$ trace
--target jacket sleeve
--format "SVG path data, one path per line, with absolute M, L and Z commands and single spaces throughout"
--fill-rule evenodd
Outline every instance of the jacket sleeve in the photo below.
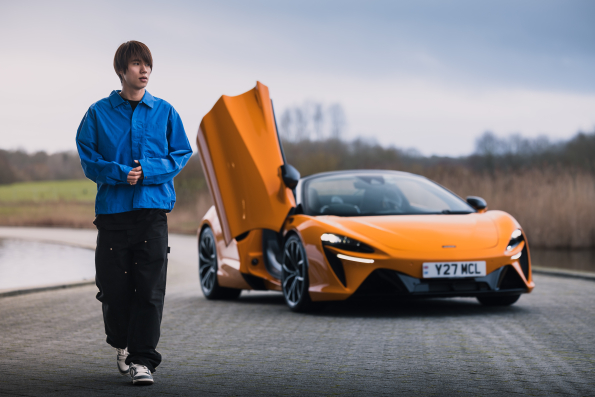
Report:
M 97 150 L 97 124 L 95 112 L 90 108 L 83 118 L 77 132 L 76 140 L 77 148 L 83 170 L 87 178 L 97 183 L 112 185 L 123 184 L 127 184 L 127 177 L 132 167 L 113 162 L 107 162 Z
M 138 160 L 142 167 L 144 178 L 141 184 L 148 185 L 162 184 L 172 180 L 182 169 L 186 164 L 192 154 L 192 150 L 187 137 L 180 117 L 172 106 L 168 116 L 167 132 L 168 148 L 168 156 L 161 158 L 146 158 Z

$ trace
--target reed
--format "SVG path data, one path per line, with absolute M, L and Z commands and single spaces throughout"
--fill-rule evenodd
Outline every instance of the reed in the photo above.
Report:
M 470 195 L 480 196 L 486 199 L 489 209 L 505 211 L 515 217 L 525 231 L 532 247 L 560 249 L 579 249 L 595 247 L 595 177 L 590 173 L 550 167 L 542 169 L 531 169 L 520 172 L 488 174 L 477 174 L 463 168 L 448 172 L 436 169 L 426 173 L 427 176 L 463 197 Z
M 201 220 L 208 210 L 213 204 L 210 194 L 207 190 L 202 189 L 194 192 L 186 192 L 182 200 L 179 199 L 173 211 L 168 214 L 168 225 L 169 231 L 173 233 L 196 234 Z

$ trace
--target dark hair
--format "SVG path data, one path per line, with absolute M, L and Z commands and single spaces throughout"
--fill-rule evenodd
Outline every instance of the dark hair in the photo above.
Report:
M 115 54 L 113 63 L 115 71 L 122 82 L 122 74 L 126 73 L 130 61 L 136 59 L 141 60 L 148 64 L 153 70 L 153 61 L 151 53 L 148 47 L 143 43 L 131 40 L 120 45 Z

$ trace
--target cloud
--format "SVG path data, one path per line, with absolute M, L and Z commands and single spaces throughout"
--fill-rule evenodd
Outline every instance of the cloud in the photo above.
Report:
M 515 132 L 531 135 L 542 133 L 554 137 L 566 137 L 595 125 L 594 111 L 595 79 L 593 72 L 595 26 L 590 22 L 595 6 L 591 1 L 503 1 L 493 2 L 458 1 L 374 2 L 345 1 L 305 2 L 254 1 L 172 2 L 82 2 L 76 1 L 2 3 L 0 10 L 0 34 L 7 39 L 0 43 L 3 61 L 0 65 L 0 86 L 4 87 L 0 104 L 1 147 L 54 151 L 74 148 L 74 134 L 87 107 L 120 86 L 111 64 L 116 47 L 122 42 L 132 38 L 146 42 L 153 51 L 156 66 L 148 90 L 172 103 L 182 116 L 191 142 L 201 119 L 221 94 L 234 95 L 250 89 L 257 79 L 270 86 L 277 110 L 309 99 L 331 103 L 340 102 L 345 107 L 351 136 L 371 136 L 386 144 L 417 148 L 424 153 L 460 154 L 472 151 L 474 137 L 488 129 L 503 135 Z

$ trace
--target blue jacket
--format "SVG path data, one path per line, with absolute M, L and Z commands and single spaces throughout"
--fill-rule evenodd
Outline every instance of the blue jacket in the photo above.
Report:
M 176 200 L 173 179 L 182 169 L 192 154 L 192 151 L 179 115 L 171 105 L 164 100 L 153 97 L 147 90 L 133 113 L 130 104 L 121 98 L 115 89 L 109 97 L 92 104 L 83 118 L 77 132 L 76 142 L 83 169 L 86 177 L 97 183 L 96 214 L 107 214 L 124 212 L 145 208 L 163 209 L 169 211 L 173 208 Z M 132 186 L 127 182 L 127 176 L 131 169 L 136 167 L 134 160 L 140 160 L 145 179 Z

